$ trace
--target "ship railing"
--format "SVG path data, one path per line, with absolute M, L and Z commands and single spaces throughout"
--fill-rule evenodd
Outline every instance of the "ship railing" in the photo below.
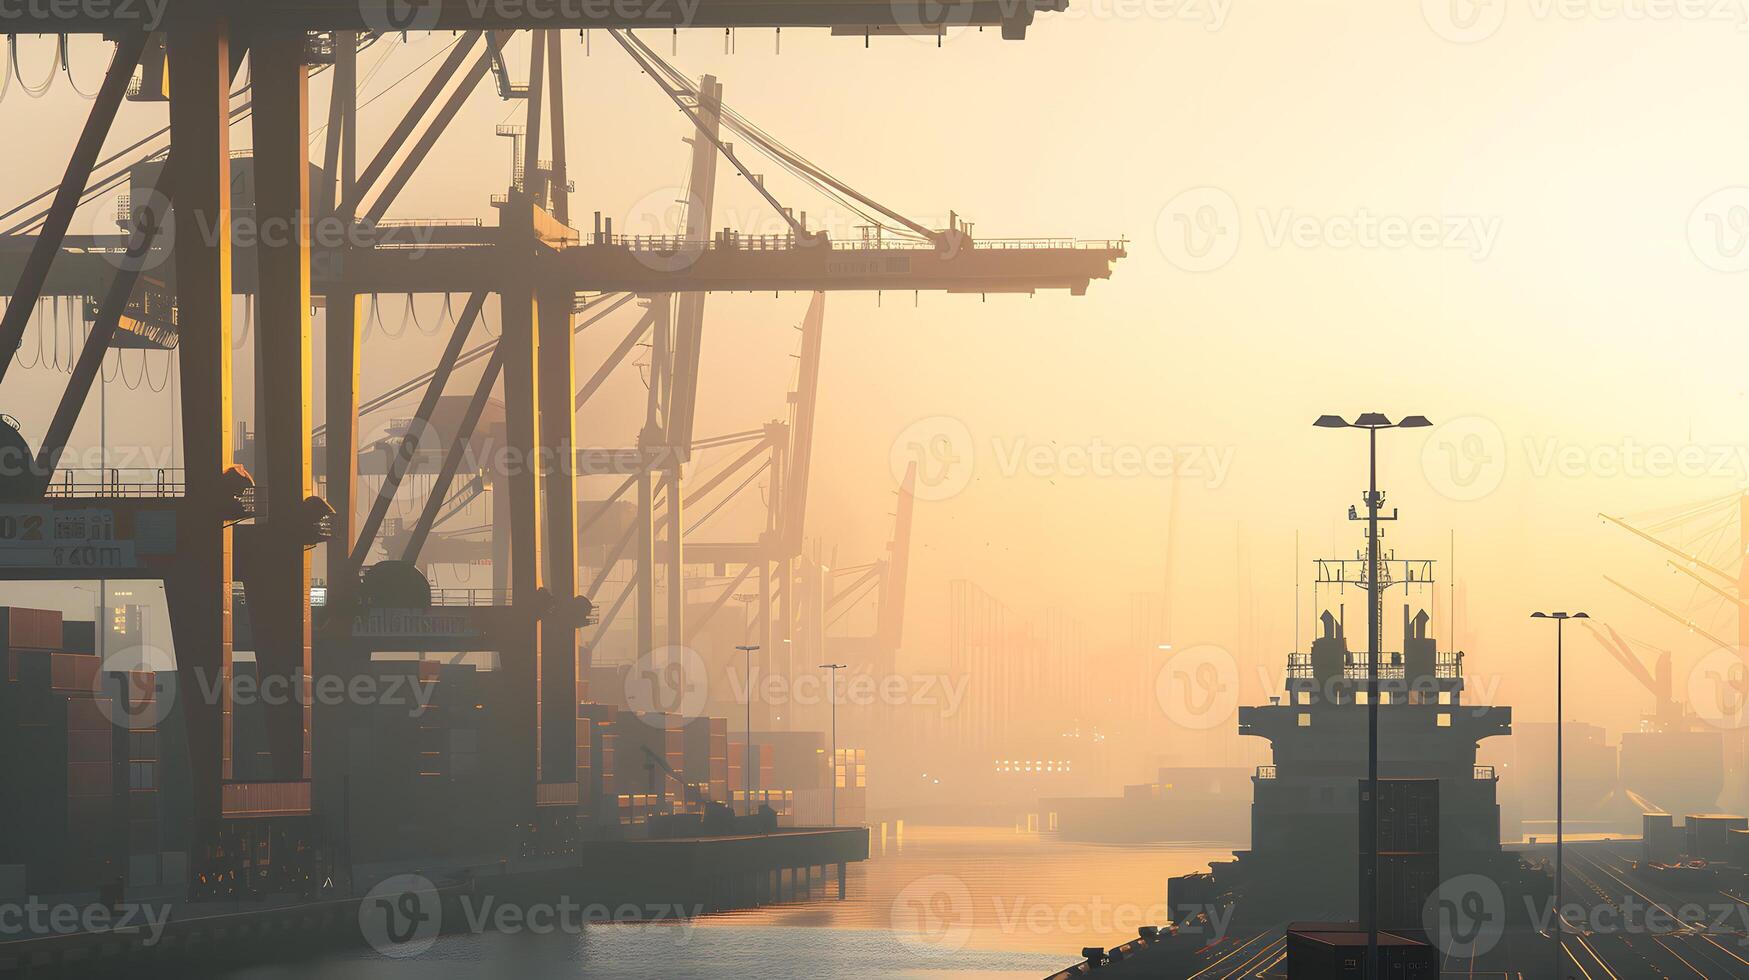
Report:
M 511 605 L 511 592 L 507 589 L 445 587 L 431 589 L 431 605 L 435 607 L 472 607 L 506 605 Z
M 1379 664 L 1377 678 L 1384 680 L 1401 680 L 1405 678 L 1405 666 L 1400 664 Z M 1344 680 L 1367 680 L 1369 676 L 1369 667 L 1364 663 L 1348 665 L 1344 667 Z
M 1277 778 L 1277 767 L 1273 765 L 1260 765 L 1256 767 L 1255 779 L 1268 779 L 1272 780 Z
M 1476 780 L 1486 780 L 1491 781 L 1497 779 L 1495 767 L 1478 765 L 1473 767 L 1473 778 Z

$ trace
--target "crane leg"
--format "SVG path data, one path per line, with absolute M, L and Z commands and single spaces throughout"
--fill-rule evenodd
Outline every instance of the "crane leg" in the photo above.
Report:
M 231 46 L 227 22 L 219 17 L 187 24 L 170 50 L 172 165 L 179 190 L 174 219 L 178 242 L 175 256 L 182 335 L 179 342 L 184 451 L 187 462 L 186 493 L 176 524 L 177 560 L 164 585 L 177 652 L 177 677 L 190 757 L 192 809 L 198 839 L 215 832 L 222 813 L 221 781 L 230 778 L 229 684 L 220 683 L 216 699 L 202 694 L 231 676 L 231 531 L 220 516 L 225 510 L 223 473 L 231 464 L 231 250 L 228 115 Z
M 308 530 L 303 501 L 312 494 L 309 434 L 312 427 L 309 383 L 311 379 L 310 260 L 310 171 L 307 164 L 308 78 L 301 35 L 276 34 L 264 36 L 253 48 L 255 167 L 257 190 L 256 217 L 262 231 L 257 249 L 260 280 L 258 349 L 266 369 L 258 377 L 262 412 L 256 424 L 263 451 L 256 453 L 262 482 L 257 494 L 256 557 L 250 598 L 260 682 L 274 679 L 288 691 L 302 691 L 311 668 L 310 553 L 304 548 Z M 310 778 L 310 698 L 264 699 L 273 782 L 301 781 Z

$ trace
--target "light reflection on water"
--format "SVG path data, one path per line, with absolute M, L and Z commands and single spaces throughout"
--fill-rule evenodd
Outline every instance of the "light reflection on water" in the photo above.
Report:
M 576 977 L 669 980 L 714 977 L 804 978 L 931 978 L 973 976 L 980 980 L 1037 979 L 1074 962 L 1082 946 L 1110 946 L 1135 937 L 1137 925 L 1163 923 L 1166 879 L 1229 856 L 1229 849 L 1213 845 L 1096 845 L 1061 843 L 1004 829 L 907 827 L 902 847 L 890 837 L 883 853 L 876 834 L 871 861 L 850 866 L 847 899 L 838 901 L 836 882 L 815 880 L 811 895 L 775 906 L 709 915 L 681 924 L 594 925 L 577 935 L 448 935 L 419 957 L 393 961 L 368 950 L 300 965 L 238 972 L 237 978 L 337 977 L 352 980 L 508 976 L 538 980 Z

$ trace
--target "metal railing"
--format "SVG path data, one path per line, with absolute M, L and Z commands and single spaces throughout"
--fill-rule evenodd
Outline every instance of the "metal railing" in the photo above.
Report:
M 49 498 L 108 497 L 142 498 L 183 496 L 187 490 L 183 468 L 110 468 L 106 469 L 62 469 L 44 491 L 44 496 Z
M 753 235 L 732 232 L 709 239 L 689 238 L 683 235 L 588 235 L 588 244 L 615 246 L 635 251 L 680 252 L 723 251 L 784 251 L 798 248 L 798 237 L 793 233 Z M 1111 240 L 1060 238 L 1015 238 L 1011 239 L 973 239 L 968 241 L 973 250 L 1125 250 L 1128 244 L 1126 239 Z M 934 251 L 939 246 L 933 241 L 915 239 L 862 237 L 856 238 L 823 240 L 833 251 Z
M 1277 767 L 1273 765 L 1260 765 L 1256 767 L 1255 779 L 1263 779 L 1272 780 L 1277 778 Z
M 1476 780 L 1493 780 L 1497 779 L 1495 767 L 1491 766 L 1486 766 L 1478 765 L 1474 767 L 1473 778 Z
M 431 593 L 431 605 L 451 607 L 499 606 L 511 604 L 511 593 L 509 589 L 499 590 L 488 588 L 432 588 Z

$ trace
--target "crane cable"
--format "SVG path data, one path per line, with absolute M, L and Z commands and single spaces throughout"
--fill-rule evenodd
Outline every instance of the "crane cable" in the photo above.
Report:
M 76 94 L 86 101 L 94 100 L 98 90 L 87 93 L 79 87 L 72 70 L 68 35 L 59 35 L 59 54 L 62 70 L 66 75 L 70 86 Z
M 98 162 L 94 167 L 94 171 L 111 165 L 133 153 L 168 136 L 170 129 L 165 126 Z M 88 188 L 81 201 L 81 206 L 87 204 L 129 176 L 129 165 L 98 179 Z M 440 56 L 457 42 L 453 41 L 374 95 L 360 102 L 358 108 L 362 109 L 379 100 Z M 45 208 L 0 233 L 6 235 L 24 234 L 42 223 L 49 210 Z M 59 188 L 52 187 L 0 214 L 0 220 L 4 220 L 53 195 Z M 246 99 L 230 110 L 228 124 L 235 125 L 247 119 L 252 112 L 252 100 Z M 379 72 L 393 52 L 392 48 L 387 50 L 366 76 L 366 83 Z M 0 80 L 0 100 L 4 96 L 15 72 L 7 69 Z M 166 155 L 168 147 L 164 146 L 150 152 L 136 163 Z M 360 51 L 367 49 L 381 38 L 374 36 L 358 45 Z M 232 96 L 247 96 L 251 89 L 247 83 L 235 91 Z M 328 127 L 324 123 L 311 131 L 311 142 Z M 331 66 L 321 65 L 312 69 L 312 76 L 327 70 Z
M 9 57 L 11 61 L 14 76 L 29 98 L 38 100 L 51 89 L 56 72 L 60 69 L 60 47 L 56 47 L 47 72 L 42 82 L 33 87 L 23 79 L 18 54 L 18 36 L 14 34 L 8 36 Z
M 863 194 L 781 142 L 724 103 L 719 106 L 719 116 L 724 126 L 749 141 L 763 154 L 791 173 L 829 196 L 874 225 L 884 225 L 870 211 L 874 211 L 899 224 L 920 240 L 934 241 L 940 234 Z M 689 77 L 664 60 L 642 41 L 629 33 L 615 30 L 614 34 L 641 65 L 651 70 L 652 78 L 673 96 L 675 90 L 697 102 L 702 94 Z M 740 165 L 719 140 L 718 145 L 735 165 Z M 749 174 L 744 175 L 764 192 L 763 187 Z

